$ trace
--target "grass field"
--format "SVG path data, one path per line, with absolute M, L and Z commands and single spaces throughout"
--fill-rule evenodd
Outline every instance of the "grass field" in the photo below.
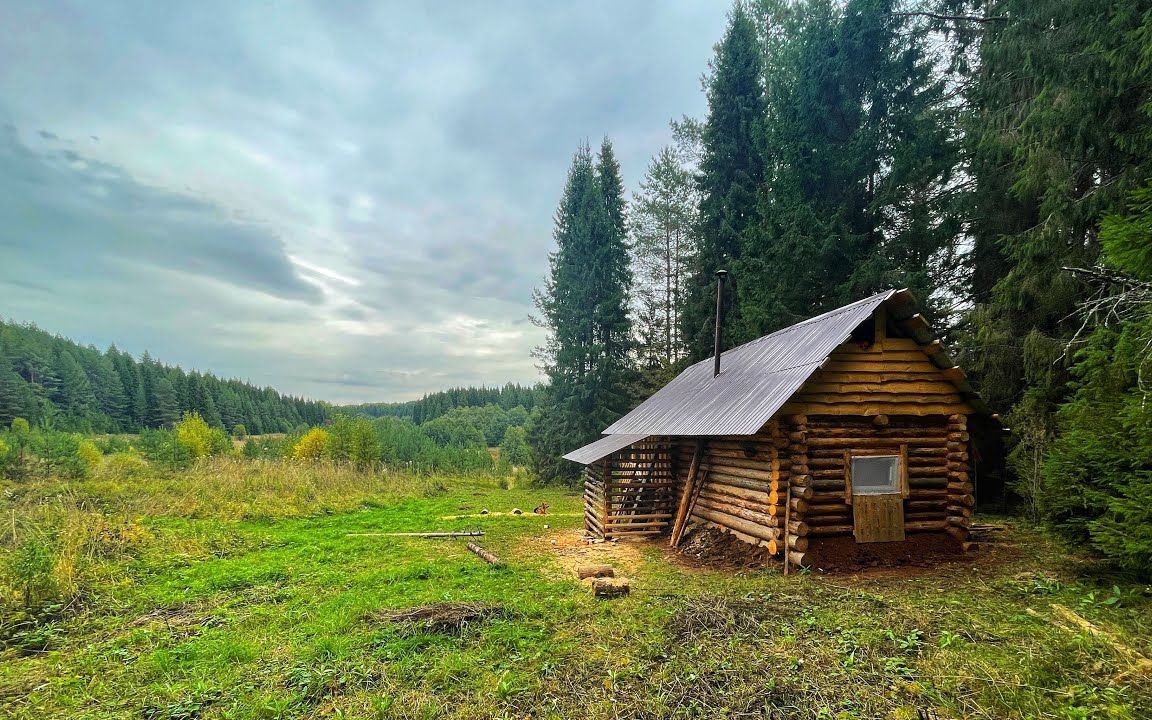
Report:
M 579 499 L 558 489 L 510 488 L 495 480 L 356 476 L 338 469 L 309 470 L 274 464 L 255 467 L 233 461 L 202 466 L 185 474 L 6 488 L 4 551 L 9 585 L 3 620 L 8 645 L 0 659 L 0 716 L 16 718 L 492 718 L 662 718 L 666 717 L 875 718 L 1035 718 L 1142 718 L 1152 704 L 1152 589 L 1101 574 L 1093 562 L 1018 527 L 986 553 L 935 569 L 830 576 L 708 570 L 675 560 L 658 544 L 582 547 L 577 541 Z M 35 619 L 21 609 L 12 574 L 25 537 L 40 532 L 57 544 L 54 571 L 67 604 Z M 606 557 L 634 582 L 631 596 L 599 602 L 571 576 L 569 565 L 586 557 Z M 486 531 L 480 542 L 507 562 L 505 567 L 488 566 L 466 550 L 463 541 L 367 536 L 363 533 L 475 528 Z M 446 611 L 440 625 L 404 622 L 388 612 L 449 602 L 469 604 L 466 622 Z M 551 504 L 549 517 L 532 516 L 530 509 L 544 499 Z M 526 516 L 503 515 L 515 506 L 529 511 Z

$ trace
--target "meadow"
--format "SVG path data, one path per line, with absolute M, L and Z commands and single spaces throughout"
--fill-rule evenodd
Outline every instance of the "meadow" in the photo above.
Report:
M 1010 523 L 985 550 L 944 566 L 835 575 L 712 568 L 669 553 L 661 542 L 586 546 L 579 538 L 581 499 L 570 490 L 532 487 L 521 477 L 466 477 L 359 471 L 336 464 L 214 457 L 180 470 L 105 465 L 85 479 L 38 477 L 4 483 L 0 543 L 3 601 L 0 623 L 0 716 L 15 718 L 746 718 L 1142 718 L 1152 702 L 1152 587 L 1105 572 L 1094 558 L 1071 551 L 1034 529 Z M 574 562 L 608 561 L 633 582 L 630 596 L 598 601 L 571 573 Z M 478 542 L 504 560 L 503 566 L 487 565 L 465 548 L 465 540 L 393 537 L 381 533 L 431 530 L 484 530 Z M 551 505 L 545 517 L 530 511 L 543 501 Z

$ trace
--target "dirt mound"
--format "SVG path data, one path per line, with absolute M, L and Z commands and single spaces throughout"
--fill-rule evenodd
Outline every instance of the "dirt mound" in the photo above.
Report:
M 762 568 L 772 563 L 772 558 L 767 549 L 749 544 L 732 535 L 710 527 L 693 526 L 688 529 L 679 547 L 681 558 L 688 559 L 699 565 L 715 569 L 743 569 Z
M 827 572 L 853 571 L 876 567 L 933 567 L 943 562 L 955 561 L 964 558 L 959 542 L 946 533 L 920 533 L 908 535 L 905 542 L 856 543 L 855 538 L 849 536 L 813 540 L 809 547 L 810 567 L 815 570 Z
M 375 614 L 372 618 L 378 621 L 398 625 L 411 632 L 460 634 L 470 624 L 481 622 L 507 615 L 505 609 L 499 605 L 480 603 L 444 602 L 408 608 L 385 611 Z

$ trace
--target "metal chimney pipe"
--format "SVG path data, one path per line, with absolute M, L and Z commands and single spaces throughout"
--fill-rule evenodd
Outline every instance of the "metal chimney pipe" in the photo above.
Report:
M 726 270 L 716 270 L 715 275 L 717 279 L 714 344 L 714 377 L 720 375 L 723 311 L 723 288 L 725 280 L 728 274 Z

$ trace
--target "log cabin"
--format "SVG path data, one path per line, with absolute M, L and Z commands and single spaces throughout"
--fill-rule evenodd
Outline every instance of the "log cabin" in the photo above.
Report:
M 601 538 L 669 536 L 670 544 L 678 545 L 688 522 L 714 527 L 784 558 L 786 564 L 807 566 L 820 557 L 820 545 L 833 538 L 852 538 L 857 543 L 904 543 L 913 550 L 927 533 L 946 538 L 959 550 L 967 540 L 974 502 L 970 421 L 995 428 L 997 421 L 932 332 L 907 289 L 883 292 L 736 347 L 692 366 L 607 429 L 603 437 L 563 457 L 584 464 L 584 502 L 586 531 Z

